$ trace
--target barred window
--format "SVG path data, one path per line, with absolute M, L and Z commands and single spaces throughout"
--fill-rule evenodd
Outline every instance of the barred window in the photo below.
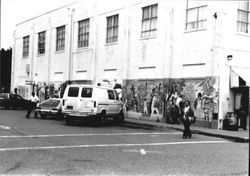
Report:
M 56 42 L 56 51 L 60 51 L 64 50 L 65 44 L 65 26 L 63 26 L 55 28 L 57 29 Z
M 27 37 L 23 37 L 23 57 L 28 57 L 29 55 L 29 36 L 25 36 Z
M 142 38 L 147 37 L 154 36 L 156 35 L 157 27 L 157 18 L 158 8 L 158 4 L 154 4 L 154 5 L 147 6 L 142 8 L 142 25 L 141 36 Z
M 106 42 L 107 43 L 117 42 L 118 40 L 118 28 L 119 20 L 119 16 L 118 14 L 116 15 L 112 15 L 114 16 L 107 17 L 107 27 Z
M 199 3 L 201 2 L 187 0 L 186 18 L 186 30 L 193 29 L 201 29 L 206 27 L 207 15 L 207 5 L 203 5 Z
M 237 32 L 248 33 L 249 33 L 250 23 L 250 2 L 248 1 L 244 1 L 246 2 L 239 2 L 239 3 L 237 11 Z
M 87 47 L 89 44 L 89 19 L 84 20 L 80 21 L 78 23 L 78 48 L 83 47 Z
M 38 54 L 44 54 L 45 52 L 45 46 L 46 32 L 44 31 L 39 33 L 38 34 Z

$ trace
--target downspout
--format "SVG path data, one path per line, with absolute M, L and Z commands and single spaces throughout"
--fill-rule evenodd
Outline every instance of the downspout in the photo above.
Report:
M 52 41 L 52 34 L 53 30 L 51 24 L 51 16 L 49 19 L 49 27 L 50 25 L 49 32 L 49 43 L 48 58 L 48 72 L 47 81 L 48 85 L 49 83 L 51 80 L 50 81 L 51 67 L 51 55 Z
M 34 51 L 35 37 L 35 23 L 33 23 L 32 32 L 32 40 L 31 55 L 31 75 L 32 87 L 32 91 L 33 93 L 34 89 L 35 84 L 33 83 L 34 79 L 33 77 L 34 75 Z
M 70 34 L 69 49 L 69 71 L 68 80 L 70 81 L 72 78 L 72 68 L 73 70 L 72 66 L 73 68 L 72 59 L 72 48 L 73 42 L 72 44 L 73 38 L 73 29 L 74 31 L 73 22 L 73 16 L 75 11 L 74 7 L 71 11 L 70 20 Z
M 13 34 L 14 41 L 13 43 L 12 54 L 11 69 L 11 90 L 15 91 L 14 90 L 15 86 L 15 80 L 16 82 L 15 77 L 14 70 L 16 70 L 15 67 L 16 62 L 15 61 L 15 56 L 16 42 L 16 29 Z

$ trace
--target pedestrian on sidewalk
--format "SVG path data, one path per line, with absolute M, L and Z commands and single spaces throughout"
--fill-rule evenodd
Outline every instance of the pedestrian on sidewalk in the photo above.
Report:
M 190 102 L 189 101 L 185 101 L 183 112 L 184 113 L 182 119 L 184 127 L 183 136 L 184 139 L 188 137 L 189 138 L 193 137 L 192 136 L 190 128 L 191 123 L 193 123 L 195 119 L 194 120 L 195 116 L 194 118 L 194 112 L 191 107 L 190 104 Z
M 39 101 L 38 97 L 36 96 L 34 92 L 32 92 L 32 94 L 30 98 L 29 97 L 29 102 L 27 108 L 27 113 L 26 118 L 29 118 L 32 111 L 36 108 L 37 104 Z M 37 117 L 37 112 L 34 112 L 35 116 L 36 119 Z

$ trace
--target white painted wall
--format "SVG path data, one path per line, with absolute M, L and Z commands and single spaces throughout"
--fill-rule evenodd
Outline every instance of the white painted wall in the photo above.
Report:
M 229 109 L 229 84 L 228 80 L 229 68 L 227 65 L 227 55 L 233 55 L 233 59 L 230 64 L 250 67 L 250 35 L 240 34 L 236 32 L 237 19 L 237 1 L 206 1 L 207 6 L 207 24 L 204 30 L 194 31 L 185 31 L 186 9 L 186 1 L 140 0 L 111 0 L 108 2 L 100 0 L 94 1 L 90 0 L 86 0 L 45 14 L 17 25 L 15 36 L 15 41 L 13 61 L 13 73 L 12 90 L 18 85 L 23 85 L 28 78 L 25 72 L 25 68 L 26 64 L 31 64 L 31 70 L 32 74 L 37 73 L 39 81 L 60 83 L 69 79 L 86 79 L 96 81 L 103 79 L 143 79 L 148 78 L 152 79 L 163 78 L 190 78 L 212 76 L 219 76 L 220 103 L 219 107 L 220 119 Z M 157 35 L 151 38 L 141 39 L 142 7 L 158 3 Z M 106 44 L 106 17 L 116 14 L 119 14 L 119 29 L 118 42 L 110 44 Z M 90 19 L 90 37 L 89 46 L 85 48 L 77 48 L 78 21 L 88 18 Z M 56 42 L 56 27 L 66 25 L 65 44 L 65 50 L 62 52 L 55 52 Z M 37 55 L 37 33 L 46 30 L 46 53 L 43 55 Z M 23 59 L 22 54 L 23 37 L 30 34 L 30 48 L 29 57 Z M 217 12 L 217 20 L 212 16 Z M 69 70 L 71 66 L 71 73 L 69 76 Z

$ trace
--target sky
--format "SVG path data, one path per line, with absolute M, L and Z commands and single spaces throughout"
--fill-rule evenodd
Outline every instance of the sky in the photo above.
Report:
M 71 3 L 76 1 L 78 0 L 1 0 L 1 39 L 0 48 L 8 49 L 8 48 L 12 47 L 13 43 L 13 35 L 15 28 L 16 24 L 17 24 L 24 21 L 44 13 Z

